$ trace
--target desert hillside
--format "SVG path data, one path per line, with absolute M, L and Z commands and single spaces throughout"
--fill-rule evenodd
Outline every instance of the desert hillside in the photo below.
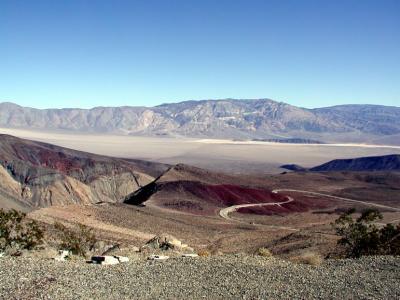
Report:
M 350 159 L 340 159 L 331 161 L 326 163 L 319 166 L 314 167 L 309 170 L 314 171 L 383 171 L 400 171 L 400 155 L 385 155 L 387 156 L 382 156 L 366 157 Z
M 0 135 L 0 175 L 2 179 L 0 183 L 0 196 L 3 200 L 4 206 L 18 208 L 25 210 L 52 205 L 61 205 L 77 203 L 86 204 L 100 202 L 121 202 L 125 196 L 152 181 L 157 176 L 167 169 L 168 165 L 137 160 L 127 160 L 96 155 L 43 143 L 25 140 L 7 135 Z

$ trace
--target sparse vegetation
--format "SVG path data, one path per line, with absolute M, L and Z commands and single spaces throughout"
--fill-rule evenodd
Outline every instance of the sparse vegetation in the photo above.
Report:
M 382 214 L 378 211 L 374 209 L 369 209 L 363 212 L 357 219 L 353 220 L 353 214 L 355 213 L 355 209 L 351 209 L 340 216 L 333 224 L 337 234 L 341 237 L 337 244 L 344 247 L 344 252 L 346 257 L 353 257 L 357 258 L 366 255 L 400 255 L 400 223 L 396 227 L 392 224 L 387 224 L 383 227 L 379 229 L 375 222 L 382 219 Z
M 207 257 L 211 255 L 211 254 L 208 250 L 204 249 L 202 249 L 198 251 L 197 254 L 201 257 Z
M 260 256 L 267 257 L 271 257 L 273 256 L 272 252 L 268 249 L 264 247 L 260 248 L 259 248 L 257 252 L 258 255 Z
M 306 264 L 314 266 L 318 266 L 322 264 L 323 260 L 322 256 L 320 254 L 313 252 L 306 252 L 298 256 L 292 257 L 290 260 L 296 263 Z
M 43 243 L 43 238 L 44 234 L 43 230 L 36 221 L 28 220 L 25 213 L 14 210 L 6 211 L 0 208 L 0 251 L 7 251 L 12 249 L 15 253 L 14 254 L 24 249 L 30 250 Z
M 60 223 L 55 223 L 54 226 L 57 231 L 59 240 L 60 239 L 59 248 L 63 250 L 68 250 L 72 252 L 72 254 L 83 256 L 87 256 L 87 252 L 93 250 L 97 241 L 92 229 L 82 224 L 78 224 L 77 228 L 74 229 L 68 228 L 64 225 Z

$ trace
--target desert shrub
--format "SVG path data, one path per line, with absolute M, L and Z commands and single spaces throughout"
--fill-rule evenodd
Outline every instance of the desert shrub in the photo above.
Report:
M 59 246 L 60 250 L 69 250 L 73 254 L 82 256 L 86 256 L 87 252 L 93 250 L 97 241 L 92 229 L 82 224 L 78 224 L 76 228 L 68 228 L 59 222 L 54 224 L 58 237 L 60 241 Z
M 267 257 L 271 257 L 273 256 L 272 252 L 267 248 L 264 247 L 260 248 L 257 250 L 257 254 L 260 256 Z
M 9 249 L 13 249 L 17 251 L 25 249 L 30 250 L 43 243 L 44 232 L 37 222 L 33 220 L 28 220 L 25 213 L 14 210 L 6 211 L 0 208 L 0 251 L 5 251 Z
M 306 252 L 298 256 L 292 257 L 290 260 L 296 263 L 306 264 L 314 266 L 318 266 L 322 264 L 323 260 L 322 256 L 320 254 L 313 252 Z
M 202 249 L 198 251 L 197 254 L 201 257 L 207 257 L 211 255 L 211 254 L 208 250 L 204 249 Z
M 338 241 L 338 245 L 344 247 L 345 256 L 350 257 L 360 257 L 366 255 L 400 255 L 400 223 L 396 227 L 392 224 L 387 224 L 383 227 L 379 229 L 376 225 L 375 222 L 382 219 L 382 214 L 378 211 L 374 209 L 365 210 L 356 220 L 352 219 L 356 209 L 352 209 L 342 214 L 332 225 L 335 229 L 337 234 L 341 237 Z

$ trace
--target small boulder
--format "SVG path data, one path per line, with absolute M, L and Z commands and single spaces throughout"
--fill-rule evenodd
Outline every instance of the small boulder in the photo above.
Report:
M 93 256 L 91 259 L 91 263 L 105 265 L 113 265 L 118 264 L 124 262 L 128 262 L 129 260 L 129 258 L 128 257 L 118 256 Z
M 173 236 L 168 234 L 163 234 L 159 236 L 156 236 L 147 242 L 143 247 L 151 248 L 156 249 L 168 250 L 172 249 L 177 250 L 189 249 L 188 245 L 183 243 L 179 240 Z
M 192 258 L 199 257 L 199 255 L 197 254 L 192 253 L 188 254 L 182 254 L 182 257 L 188 258 Z
M 119 261 L 119 262 L 123 263 L 124 262 L 128 262 L 129 260 L 129 258 L 128 257 L 120 256 L 115 256 Z
M 112 265 L 119 264 L 120 262 L 116 257 L 112 256 L 94 256 L 91 258 L 91 262 L 95 264 L 108 265 Z
M 140 248 L 135 246 L 133 246 L 128 249 L 132 252 L 140 252 Z
M 58 256 L 54 258 L 54 260 L 59 261 L 65 261 L 70 258 L 71 254 L 71 252 L 67 250 L 59 250 L 58 255 Z
M 147 242 L 146 243 L 143 247 L 147 248 L 151 248 L 156 249 L 160 248 L 159 238 L 160 237 L 156 236 L 155 237 L 151 239 Z
M 148 260 L 165 260 L 169 258 L 169 256 L 157 255 L 150 255 L 148 258 Z

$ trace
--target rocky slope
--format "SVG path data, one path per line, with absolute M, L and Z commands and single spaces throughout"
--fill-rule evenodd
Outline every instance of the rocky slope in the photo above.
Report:
M 157 176 L 167 169 L 167 165 L 136 160 L 127 160 L 96 155 L 64 148 L 48 144 L 20 139 L 9 135 L 0 135 L 0 207 L 14 208 L 29 210 L 34 208 L 58 204 L 84 203 L 93 203 L 102 201 L 113 202 L 119 202 L 127 195 L 152 181 Z
M 228 100 L 219 100 L 189 101 L 150 107 L 97 107 L 89 110 L 81 109 L 52 109 L 42 110 L 23 107 L 10 103 L 0 103 L 0 126 L 15 128 L 58 129 L 86 132 L 100 132 L 141 135 L 162 135 L 196 137 L 233 138 L 246 139 L 295 139 L 316 140 L 322 142 L 382 142 L 392 144 L 400 144 L 399 136 L 400 132 L 400 108 L 375 105 L 348 105 L 315 109 L 306 109 L 267 99 L 251 100 Z

